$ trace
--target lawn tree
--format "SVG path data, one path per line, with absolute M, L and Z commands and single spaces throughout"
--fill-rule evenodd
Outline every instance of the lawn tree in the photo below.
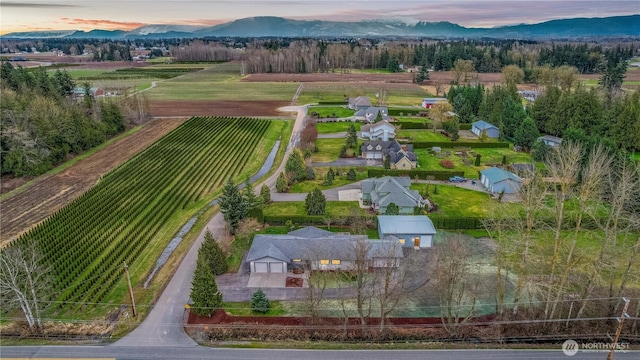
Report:
M 531 152 L 533 160 L 542 162 L 547 161 L 548 157 L 552 154 L 553 151 L 552 147 L 548 145 L 542 141 L 537 141 L 532 145 Z
M 335 177 L 335 175 L 334 170 L 330 167 L 328 171 L 325 176 L 325 181 L 324 179 L 323 185 L 330 185 L 332 184 Z
M 262 186 L 260 192 L 260 197 L 264 206 L 270 203 L 271 201 L 271 195 L 269 187 L 266 184 Z
M 314 180 L 316 177 L 315 171 L 314 171 L 313 167 L 308 167 L 307 170 L 307 180 Z
M 218 203 L 222 214 L 229 227 L 231 234 L 234 234 L 240 220 L 247 216 L 247 203 L 245 198 L 232 179 L 229 179 L 222 190 L 222 194 L 219 199 Z
M 481 164 L 481 154 L 476 154 L 474 164 L 476 166 L 480 166 Z M 483 131 L 484 133 L 484 130 Z
M 448 113 L 453 111 L 453 106 L 448 102 L 443 103 L 437 103 L 432 106 L 429 110 L 429 114 L 431 118 L 435 120 L 438 124 L 438 126 L 434 124 L 433 128 L 435 130 L 439 126 L 442 126 L 442 124 L 448 117 Z
M 310 317 L 312 324 L 315 324 L 320 316 L 321 316 L 322 308 L 325 298 L 325 291 L 329 283 L 329 277 L 331 274 L 320 272 L 312 272 L 309 264 L 308 272 L 310 275 L 307 281 L 307 286 L 305 290 L 306 295 L 302 303 L 303 311 Z M 319 262 L 318 256 L 311 256 L 310 260 Z
M 480 142 L 487 142 L 489 139 L 488 135 L 486 131 L 486 129 L 483 129 L 479 137 Z
M 200 251 L 208 263 L 211 270 L 214 275 L 220 275 L 225 273 L 227 269 L 226 257 L 224 253 L 215 239 L 209 229 L 206 229 L 204 236 L 204 240 L 199 251 Z
M 558 305 L 567 287 L 571 270 L 578 265 L 577 261 L 574 257 L 580 233 L 583 231 L 582 225 L 583 217 L 589 213 L 593 213 L 592 209 L 598 199 L 600 199 L 603 191 L 603 181 L 611 167 L 611 159 L 605 149 L 601 146 L 595 146 L 590 152 L 588 156 L 586 165 L 582 168 L 575 193 L 575 197 L 577 201 L 577 217 L 573 231 L 573 237 L 565 260 L 563 272 L 558 284 L 555 298 L 548 318 L 553 319 Z
M 358 140 L 356 128 L 355 128 L 354 124 L 350 124 L 348 128 L 347 134 L 347 138 L 346 143 L 349 144 L 348 147 L 352 147 L 356 145 Z
M 399 208 L 395 203 L 391 202 L 392 203 L 389 203 L 385 212 L 385 215 L 398 215 L 399 213 Z
M 253 293 L 251 301 L 252 312 L 264 313 L 268 313 L 270 306 L 270 302 L 266 295 L 261 288 L 257 290 L 257 291 Z
M 631 236 L 639 236 L 630 232 L 637 229 L 637 213 L 640 206 L 640 166 L 623 158 L 616 158 L 606 175 L 604 181 L 605 191 L 602 192 L 601 203 L 607 204 L 594 209 L 590 215 L 604 235 L 601 240 L 600 247 L 598 254 L 590 270 L 581 297 L 582 301 L 576 317 L 581 318 L 584 314 L 589 299 L 598 283 L 598 278 L 608 282 L 609 297 L 614 295 L 615 277 L 615 263 L 614 258 L 622 245 Z M 626 250 L 633 251 L 633 247 Z
M 306 166 L 303 155 L 299 149 L 294 149 L 289 156 L 285 165 L 286 174 L 291 183 L 294 183 L 298 181 L 306 179 Z
M 625 76 L 627 64 L 623 61 L 617 62 L 610 59 L 606 63 L 599 79 L 598 84 L 605 90 L 610 98 L 618 92 L 619 92 L 623 82 Z
M 324 195 L 319 188 L 316 188 L 306 196 L 305 201 L 305 210 L 308 215 L 324 215 L 326 212 L 326 199 Z
M 347 180 L 352 180 L 350 181 L 356 180 L 357 177 L 356 172 L 354 168 L 350 168 L 346 176 Z
M 391 166 L 390 161 L 390 157 L 387 153 L 386 155 L 384 155 L 383 165 L 384 169 L 390 169 Z
M 455 119 L 453 120 L 444 124 L 444 130 L 451 135 L 451 139 L 455 141 L 459 139 L 459 129 L 460 125 L 459 120 Z
M 288 190 L 288 182 L 284 173 L 285 172 L 281 172 L 278 177 L 276 181 L 275 187 L 277 192 L 282 193 L 287 192 Z
M 46 264 L 36 242 L 30 241 L 25 243 L 10 245 L 0 251 L 0 291 L 2 295 L 3 312 L 19 307 L 24 315 L 30 330 L 35 333 L 43 330 L 42 313 L 46 308 L 48 300 L 53 289 L 51 267 Z
M 452 336 L 456 336 L 459 330 L 458 325 L 469 320 L 475 315 L 476 298 L 475 291 L 472 287 L 474 282 L 471 277 L 469 260 L 470 252 L 462 240 L 454 236 L 449 236 L 442 245 L 436 248 L 436 256 L 434 274 L 441 310 L 441 320 L 446 331 Z
M 220 307 L 222 303 L 222 295 L 218 290 L 214 275 L 213 275 L 205 257 L 200 252 L 199 254 L 192 282 L 191 297 L 193 304 L 191 307 L 192 311 L 198 315 L 203 316 L 211 316 L 215 309 Z
M 555 289 L 556 273 L 559 262 L 560 252 L 563 246 L 562 230 L 564 226 L 565 218 L 565 202 L 573 193 L 575 185 L 578 179 L 581 161 L 583 156 L 583 147 L 579 143 L 571 142 L 563 142 L 562 146 L 555 148 L 551 156 L 548 160 L 546 164 L 549 176 L 555 184 L 553 187 L 555 212 L 554 217 L 555 224 L 553 241 L 554 245 L 552 256 L 550 262 L 550 272 L 548 280 L 548 284 L 545 309 L 545 318 L 550 314 L 552 304 L 551 300 Z

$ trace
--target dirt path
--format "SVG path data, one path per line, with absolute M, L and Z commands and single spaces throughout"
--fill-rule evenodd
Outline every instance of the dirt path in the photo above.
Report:
M 168 133 L 186 120 L 186 118 L 174 118 L 172 119 L 153 120 L 147 123 L 139 130 L 133 134 L 121 139 L 59 173 L 38 178 L 31 184 L 0 200 L 0 247 L 4 245 L 61 208 L 92 187 L 98 182 L 99 178 L 147 147 L 152 143 Z

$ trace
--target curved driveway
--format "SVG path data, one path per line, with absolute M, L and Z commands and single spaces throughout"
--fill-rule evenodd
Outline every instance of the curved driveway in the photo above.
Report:
M 121 347 L 138 346 L 161 347 L 185 347 L 198 345 L 183 331 L 183 318 L 185 310 L 184 306 L 188 303 L 193 275 L 199 248 L 204 238 L 204 233 L 208 227 L 216 239 L 224 229 L 225 224 L 222 214 L 218 212 L 209 222 L 199 235 L 154 306 L 145 319 L 135 330 L 110 346 Z M 294 125 L 290 142 L 286 148 L 285 160 L 299 139 L 299 132 L 302 127 L 307 111 L 307 106 L 287 106 L 279 110 L 286 112 L 298 112 Z M 272 175 L 262 183 L 254 187 L 258 192 L 263 184 L 273 188 L 279 173 L 284 170 L 285 163 L 283 161 Z

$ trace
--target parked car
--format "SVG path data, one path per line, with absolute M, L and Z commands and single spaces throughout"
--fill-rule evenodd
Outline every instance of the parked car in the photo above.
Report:
M 450 182 L 457 183 L 465 182 L 468 180 L 464 177 L 458 176 L 452 176 L 454 177 L 450 177 L 449 180 Z

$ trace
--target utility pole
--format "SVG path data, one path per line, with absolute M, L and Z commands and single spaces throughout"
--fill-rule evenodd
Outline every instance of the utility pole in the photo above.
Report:
M 128 287 L 129 295 L 131 300 L 133 317 L 136 317 L 136 310 L 135 303 L 132 286 L 130 280 L 128 269 L 126 262 L 123 262 L 124 269 L 126 276 Z
M 612 346 L 608 355 L 607 360 L 612 360 L 613 358 L 614 352 L 617 347 L 619 337 L 622 331 L 624 320 L 628 316 L 627 311 L 629 307 L 630 301 L 627 299 L 623 297 L 622 299 L 625 303 L 621 315 L 617 320 L 619 322 L 613 342 Z

